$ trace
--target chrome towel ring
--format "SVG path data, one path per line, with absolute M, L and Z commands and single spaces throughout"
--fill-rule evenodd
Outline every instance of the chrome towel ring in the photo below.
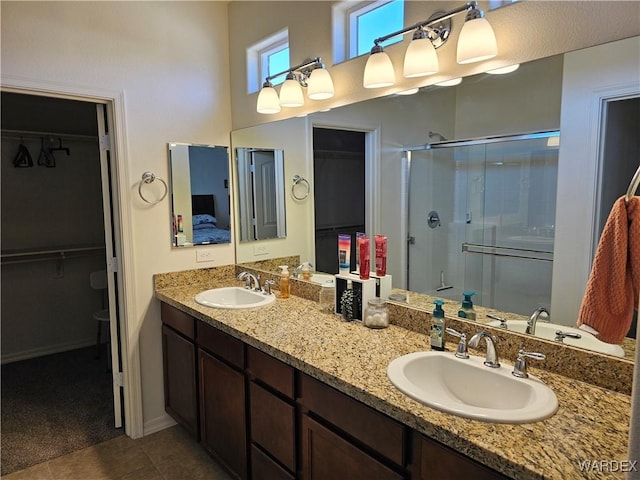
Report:
M 626 203 L 628 203 L 635 194 L 640 186 L 640 166 L 639 165 L 631 181 L 625 196 Z
M 303 177 L 297 174 L 293 176 L 293 184 L 291 188 L 292 196 L 297 200 L 302 200 L 306 199 L 309 195 L 310 191 L 310 185 L 308 181 Z M 303 184 L 304 189 L 305 189 L 304 193 L 300 196 L 296 195 L 295 191 L 295 187 L 300 184 Z
M 168 187 L 165 181 L 158 177 L 152 172 L 147 171 L 142 174 L 142 180 L 139 184 L 138 188 L 138 192 L 143 201 L 150 204 L 155 204 L 161 202 L 166 196 L 168 192 Z M 164 191 L 159 199 L 153 201 L 148 199 L 143 195 L 142 190 L 143 185 L 153 183 L 156 179 L 160 181 L 164 187 Z

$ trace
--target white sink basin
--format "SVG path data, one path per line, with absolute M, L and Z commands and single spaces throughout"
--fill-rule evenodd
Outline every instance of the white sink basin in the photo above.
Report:
M 455 415 L 487 422 L 502 423 L 528 423 L 542 420 L 554 414 L 558 407 L 558 401 L 553 391 L 532 375 L 525 379 L 516 377 L 511 374 L 513 367 L 504 365 L 499 368 L 489 368 L 483 364 L 484 358 L 471 356 L 467 359 L 459 359 L 451 352 L 438 352 L 431 351 L 407 354 L 392 361 L 389 365 L 387 371 L 389 379 L 401 391 L 412 398 L 430 407 Z
M 265 295 L 261 292 L 257 292 L 240 287 L 226 287 L 208 290 L 198 293 L 195 297 L 195 301 L 199 304 L 215 308 L 232 309 L 240 309 L 260 307 L 272 303 L 276 298 L 274 294 Z
M 566 333 L 576 333 L 581 335 L 580 339 L 568 338 L 563 338 L 565 344 L 583 348 L 598 352 L 621 357 L 625 356 L 624 350 L 618 345 L 610 344 L 600 341 L 596 337 L 585 331 L 568 326 L 538 321 L 536 325 L 536 331 L 535 336 L 541 338 L 549 340 L 555 340 L 555 331 L 560 330 Z M 526 332 L 527 321 L 523 320 L 507 320 L 507 329 L 511 331 L 522 333 Z M 491 326 L 500 326 L 500 321 L 492 321 L 487 324 Z
M 323 285 L 329 285 L 333 286 L 335 282 L 335 277 L 332 275 L 320 273 L 313 273 L 310 279 L 312 282 Z

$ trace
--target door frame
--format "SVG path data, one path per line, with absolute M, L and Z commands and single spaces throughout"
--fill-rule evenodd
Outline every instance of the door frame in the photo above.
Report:
M 111 146 L 112 177 L 111 182 L 113 187 L 112 198 L 114 209 L 114 220 L 117 222 L 115 248 L 117 256 L 115 268 L 117 277 L 117 302 L 119 310 L 120 349 L 121 357 L 124 419 L 125 435 L 135 439 L 144 435 L 139 349 L 135 330 L 128 325 L 129 311 L 135 304 L 135 289 L 126 287 L 135 284 L 133 265 L 133 234 L 132 229 L 130 190 L 130 186 L 126 148 L 125 105 L 124 92 L 63 85 L 12 77 L 2 76 L 0 83 L 0 91 L 81 101 L 106 105 L 110 123 L 109 127 Z
M 343 124 L 338 122 L 316 121 L 311 120 L 309 127 L 308 157 L 310 161 L 310 183 L 314 186 L 313 169 L 314 150 L 313 145 L 313 128 L 318 128 L 360 132 L 365 133 L 365 231 L 372 238 L 374 233 L 380 230 L 380 182 L 379 177 L 380 165 L 380 125 Z M 316 249 L 315 240 L 315 218 L 311 224 L 309 233 L 312 245 L 311 246 L 314 253 Z M 374 242 L 371 242 L 371 249 L 375 248 Z M 312 213 L 316 206 L 312 205 Z

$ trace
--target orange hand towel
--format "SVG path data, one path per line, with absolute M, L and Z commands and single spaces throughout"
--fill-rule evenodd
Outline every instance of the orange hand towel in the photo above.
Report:
M 633 309 L 637 307 L 640 289 L 640 197 L 632 197 L 628 204 L 623 196 L 615 202 L 608 218 L 600 239 L 582 303 L 577 324 L 590 326 L 599 332 L 598 339 L 608 343 L 620 343 L 628 332 L 632 321 Z

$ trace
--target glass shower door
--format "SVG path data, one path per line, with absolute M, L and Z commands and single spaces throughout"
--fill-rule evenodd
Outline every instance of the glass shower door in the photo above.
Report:
M 557 177 L 557 136 L 547 134 L 507 138 L 491 141 L 452 142 L 451 147 L 444 144 L 425 150 L 410 151 L 409 208 L 408 289 L 440 297 L 461 300 L 462 290 L 476 291 L 475 303 L 500 310 L 529 314 L 538 306 L 550 306 Z M 435 212 L 439 221 L 436 225 L 429 221 Z

